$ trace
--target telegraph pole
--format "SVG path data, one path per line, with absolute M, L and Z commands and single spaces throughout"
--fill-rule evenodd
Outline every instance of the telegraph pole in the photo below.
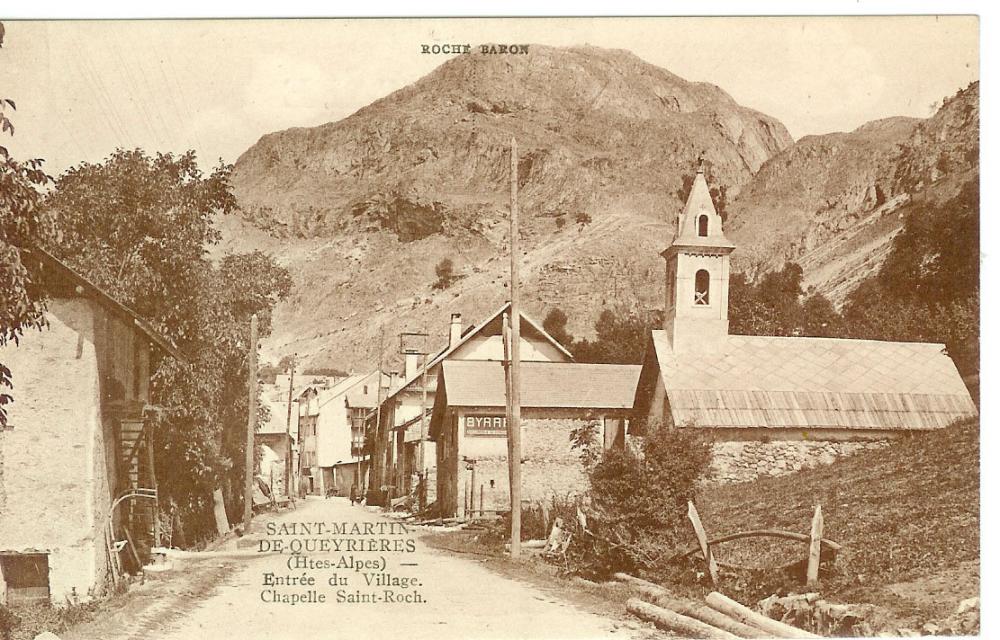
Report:
M 293 468 L 292 464 L 293 450 L 291 431 L 292 402 L 294 378 L 297 359 L 297 353 L 292 356 L 290 368 L 286 423 L 287 447 L 285 465 L 285 483 L 286 495 L 293 500 L 297 492 L 293 488 Z
M 425 448 L 426 428 L 425 424 L 427 397 L 427 355 L 426 340 L 423 350 L 423 364 L 421 382 L 422 392 L 421 405 L 419 453 L 419 478 L 418 493 L 417 500 L 419 509 L 422 510 L 426 507 L 427 483 L 427 468 L 425 458 Z
M 511 257 L 510 280 L 510 304 L 511 308 L 510 333 L 510 396 L 511 414 L 507 424 L 511 517 L 511 557 L 515 558 L 520 556 L 521 511 L 520 377 L 520 323 L 519 300 L 519 264 L 518 189 L 518 159 L 516 139 L 512 137 L 511 143 L 510 186 L 510 251 Z
M 254 468 L 253 470 L 254 437 L 257 408 L 257 377 L 258 373 L 257 360 L 258 322 L 257 314 L 252 314 L 250 325 L 250 340 L 248 358 L 248 412 L 245 463 L 244 507 L 243 522 L 244 532 L 248 532 L 252 516 L 253 484 Z

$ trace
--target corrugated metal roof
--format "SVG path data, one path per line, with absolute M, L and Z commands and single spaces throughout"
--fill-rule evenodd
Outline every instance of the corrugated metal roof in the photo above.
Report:
M 941 344 L 814 338 L 728 335 L 723 349 L 716 352 L 674 354 L 665 331 L 652 331 L 654 353 L 668 397 L 673 420 L 677 424 L 692 422 L 702 426 L 733 427 L 881 429 L 929 429 L 942 427 L 959 418 L 977 415 L 976 408 L 955 366 Z
M 537 362 L 521 362 L 521 407 L 544 408 L 574 408 L 631 409 L 641 366 L 630 365 Z M 449 406 L 480 407 L 505 407 L 504 365 L 498 361 L 445 360 L 442 364 L 442 377 Z

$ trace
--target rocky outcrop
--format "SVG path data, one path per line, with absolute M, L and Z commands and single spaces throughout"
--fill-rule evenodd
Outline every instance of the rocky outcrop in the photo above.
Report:
M 778 267 L 789 259 L 803 266 L 805 283 L 840 304 L 854 287 L 877 270 L 888 251 L 889 244 L 900 228 L 911 200 L 948 198 L 966 181 L 978 179 L 979 131 L 979 85 L 975 83 L 946 100 L 930 119 L 892 118 L 870 122 L 851 132 L 804 137 L 766 162 L 729 206 L 731 236 L 739 246 L 734 258 L 737 267 L 754 271 Z
M 660 304 L 662 285 L 659 253 L 670 240 L 673 218 L 682 206 L 677 193 L 703 151 L 710 164 L 713 180 L 735 193 L 767 159 L 793 142 L 781 122 L 738 104 L 719 87 L 685 80 L 620 49 L 530 47 L 528 55 L 506 56 L 472 54 L 456 56 L 420 80 L 339 121 L 312 128 L 298 128 L 267 134 L 237 160 L 231 180 L 246 222 L 274 239 L 264 247 L 253 233 L 250 247 L 226 239 L 233 249 L 261 249 L 275 254 L 293 273 L 295 292 L 275 313 L 275 330 L 266 345 L 271 359 L 296 351 L 311 364 L 335 364 L 343 368 L 374 366 L 379 325 L 387 338 L 402 330 L 438 331 L 456 311 L 472 322 L 488 314 L 504 297 L 510 137 L 518 139 L 524 298 L 527 312 L 541 316 L 554 305 L 568 312 L 575 335 L 587 335 L 602 308 L 625 298 L 649 307 Z M 432 290 L 435 265 L 446 257 L 453 261 L 460 284 L 442 291 Z M 591 264 L 593 258 L 616 262 L 610 271 Z M 555 263 L 574 266 L 571 270 L 543 271 Z

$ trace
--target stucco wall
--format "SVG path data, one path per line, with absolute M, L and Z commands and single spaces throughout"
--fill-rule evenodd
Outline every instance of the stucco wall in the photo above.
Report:
M 832 439 L 832 433 L 830 439 L 794 439 L 734 440 L 722 441 L 717 438 L 714 445 L 710 481 L 721 483 L 730 483 L 750 481 L 762 476 L 776 476 L 788 474 L 801 469 L 830 463 L 839 457 L 886 446 L 888 439 L 870 439 L 858 440 Z
M 573 429 L 599 419 L 591 417 L 524 417 L 522 421 L 522 499 L 527 502 L 549 501 L 555 496 L 577 495 L 587 490 L 588 482 L 579 459 L 579 452 L 572 449 L 570 435 Z M 467 464 L 460 462 L 458 487 L 460 511 L 467 488 L 475 497 L 474 510 L 484 509 L 488 511 L 509 509 L 509 477 L 505 438 L 468 437 L 463 439 L 461 455 L 475 458 L 475 486 L 472 486 L 472 471 L 466 469 Z M 599 427 L 598 438 L 603 437 Z
M 98 363 L 94 341 L 94 311 L 89 301 L 77 300 L 50 300 L 49 329 L 26 334 L 18 347 L 10 343 L 0 350 L 0 360 L 12 370 L 15 402 L 8 408 L 10 428 L 2 438 L 6 503 L 0 516 L 0 550 L 22 551 L 37 550 L 49 553 L 50 585 L 53 601 L 60 604 L 74 591 L 84 599 L 107 569 L 102 529 L 109 502 L 110 485 L 106 444 L 111 436 L 101 419 L 99 407 L 100 388 Z
M 339 395 L 320 406 L 316 424 L 317 435 L 315 440 L 316 462 L 317 466 L 328 467 L 338 463 L 351 460 L 351 432 L 349 416 L 343 395 Z

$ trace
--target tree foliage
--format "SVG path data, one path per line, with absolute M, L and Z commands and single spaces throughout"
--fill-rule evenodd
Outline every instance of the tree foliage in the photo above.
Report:
M 228 184 L 230 166 L 221 165 L 207 175 L 199 169 L 194 153 L 147 155 L 143 150 L 118 150 L 100 164 L 83 163 L 61 175 L 46 202 L 60 236 L 53 249 L 83 274 L 149 320 L 187 355 L 185 361 L 164 358 L 155 371 L 152 388 L 153 402 L 161 409 L 151 416 L 157 459 L 170 462 L 156 466 L 162 497 L 180 508 L 189 542 L 212 531 L 211 493 L 221 486 L 231 516 L 242 511 L 242 481 L 246 425 L 247 367 L 250 315 L 259 315 L 261 335 L 269 334 L 271 308 L 288 294 L 292 283 L 287 272 L 262 252 L 227 256 L 214 265 L 207 257 L 207 248 L 220 239 L 211 216 L 234 211 L 235 203 Z
M 590 536 L 585 552 L 590 570 L 599 575 L 606 575 L 613 571 L 634 571 L 640 573 L 661 568 L 678 549 L 690 543 L 690 527 L 686 515 L 688 501 L 694 499 L 696 484 L 708 471 L 711 458 L 711 444 L 698 429 L 668 428 L 658 423 L 645 425 L 644 436 L 637 447 L 613 448 L 605 451 L 602 458 L 590 471 L 590 495 L 593 517 L 588 519 L 594 535 Z
M 829 300 L 817 293 L 807 295 L 803 288 L 803 271 L 797 263 L 787 262 L 782 269 L 766 273 L 755 283 L 751 283 L 743 274 L 735 273 L 730 278 L 729 305 L 730 333 L 751 335 L 834 337 L 845 333 L 841 317 Z
M 566 314 L 560 308 L 554 308 L 549 310 L 542 323 L 543 329 L 559 343 L 568 348 L 572 346 L 573 342 L 573 337 L 568 331 L 566 326 L 568 321 Z
M 43 189 L 50 184 L 51 179 L 42 168 L 43 161 L 39 159 L 20 161 L 12 157 L 5 146 L 0 145 L 0 346 L 12 341 L 17 344 L 25 329 L 39 329 L 45 327 L 45 308 L 44 295 L 33 282 L 21 259 L 21 249 L 28 249 L 45 238 L 49 230 L 40 207 Z M 7 424 L 7 414 L 4 407 L 14 400 L 8 390 L 13 390 L 14 383 L 10 369 L 0 362 L 0 428 Z M 15 102 L 8 98 L 0 98 L 0 130 L 13 136 L 14 126 L 8 115 L 17 108 Z M 3 26 L 0 22 L 0 47 L 3 43 Z
M 895 238 L 888 257 L 877 274 L 860 285 L 847 299 L 842 313 L 853 336 L 879 339 L 944 342 L 962 374 L 977 373 L 979 368 L 979 212 L 980 208 L 978 182 L 971 181 L 953 198 L 942 204 L 923 203 L 912 207 L 908 213 L 902 230 Z
M 435 272 L 437 279 L 433 286 L 434 289 L 442 290 L 450 287 L 453 282 L 457 278 L 454 272 L 454 265 L 452 260 L 448 258 L 444 258 L 435 266 Z
M 596 335 L 593 340 L 581 340 L 572 344 L 572 351 L 577 359 L 582 362 L 621 364 L 636 364 L 641 363 L 651 330 L 660 326 L 660 314 L 645 312 L 632 307 L 618 306 L 603 310 L 594 325 Z

